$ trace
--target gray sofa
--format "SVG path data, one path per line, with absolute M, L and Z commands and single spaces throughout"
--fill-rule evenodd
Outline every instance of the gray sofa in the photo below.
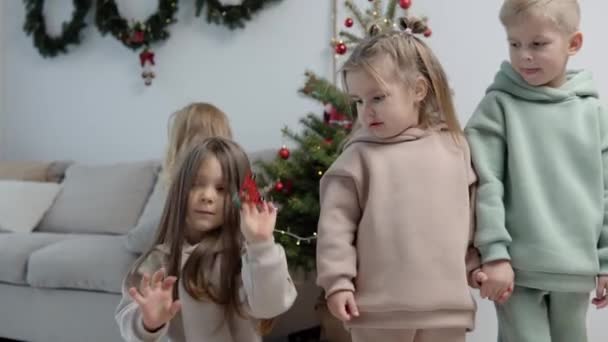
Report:
M 36 229 L 30 233 L 0 233 L 0 337 L 33 342 L 83 342 L 88 341 L 115 342 L 122 341 L 112 315 L 120 299 L 122 278 L 138 255 L 131 251 L 134 244 L 146 245 L 141 240 L 141 232 L 148 223 L 149 213 L 157 211 L 158 204 L 150 199 L 159 177 L 159 162 L 143 161 L 108 165 L 65 164 L 65 173 L 56 179 L 63 179 L 61 191 Z M 292 332 L 318 325 L 314 305 L 319 292 L 309 277 L 297 283 L 299 296 L 293 308 L 280 319 L 268 341 L 286 341 L 285 336 Z M 260 154 L 255 154 L 252 159 L 260 158 Z M 139 230 L 140 238 L 134 237 Z

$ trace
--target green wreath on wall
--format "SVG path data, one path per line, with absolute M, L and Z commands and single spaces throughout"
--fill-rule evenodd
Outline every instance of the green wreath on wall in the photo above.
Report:
M 253 14 L 264 8 L 267 4 L 277 2 L 282 0 L 243 0 L 240 5 L 224 5 L 220 0 L 196 0 L 196 16 L 199 17 L 205 5 L 207 6 L 207 20 L 208 22 L 220 25 L 225 25 L 231 29 L 240 28 L 244 28 L 245 22 L 251 20 Z
M 130 24 L 128 20 L 122 17 L 114 0 L 97 0 L 95 19 L 96 25 L 102 35 L 110 34 L 129 48 L 135 50 L 155 42 L 165 40 L 169 37 L 168 26 L 176 22 L 175 15 L 178 9 L 177 0 L 159 0 L 157 11 L 148 17 L 145 22 L 134 22 Z
M 47 33 L 44 15 L 43 12 L 44 0 L 24 0 L 26 7 L 26 18 L 23 28 L 27 35 L 32 35 L 33 39 L 33 43 L 43 57 L 54 57 L 61 53 L 68 53 L 67 45 L 79 45 L 81 41 L 80 36 L 81 31 L 87 26 L 84 22 L 87 14 L 92 4 L 92 0 L 73 0 L 74 9 L 71 20 L 63 23 L 62 33 L 57 37 L 52 37 Z
M 102 35 L 110 34 L 130 49 L 135 50 L 148 46 L 152 43 L 165 40 L 169 38 L 168 26 L 176 22 L 175 16 L 178 9 L 178 0 L 159 0 L 157 11 L 143 22 L 130 21 L 122 17 L 114 0 L 97 0 L 95 18 L 95 24 Z M 71 20 L 63 24 L 62 34 L 57 37 L 50 37 L 46 31 L 45 19 L 43 14 L 44 0 L 24 0 L 26 7 L 26 18 L 23 28 L 26 33 L 33 36 L 33 43 L 43 57 L 55 57 L 61 53 L 68 53 L 67 45 L 77 45 L 81 44 L 80 35 L 81 31 L 86 27 L 85 18 L 92 5 L 93 0 L 73 0 L 74 8 Z M 196 0 L 196 16 L 199 17 L 206 5 L 206 17 L 208 22 L 229 27 L 230 29 L 243 28 L 246 22 L 252 19 L 253 15 L 271 3 L 275 3 L 282 0 L 233 0 L 229 2 L 225 0 Z

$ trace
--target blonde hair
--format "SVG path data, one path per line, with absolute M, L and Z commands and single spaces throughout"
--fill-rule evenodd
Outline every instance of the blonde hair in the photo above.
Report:
M 167 187 L 170 184 L 176 170 L 176 164 L 180 157 L 189 146 L 210 137 L 221 137 L 232 139 L 232 133 L 227 115 L 214 105 L 207 103 L 192 103 L 170 115 L 168 127 L 168 144 L 163 164 L 163 169 L 162 176 Z
M 414 82 L 418 77 L 422 77 L 427 87 L 427 94 L 420 104 L 420 122 L 423 126 L 430 127 L 443 123 L 447 124 L 449 131 L 457 134 L 461 133 L 461 128 L 456 115 L 451 92 L 449 87 L 446 73 L 434 53 L 417 35 L 425 32 L 428 28 L 425 21 L 415 18 L 400 18 L 399 22 L 400 28 L 405 32 L 397 31 L 383 32 L 372 26 L 369 30 L 371 37 L 359 43 L 341 69 L 343 83 L 347 88 L 346 77 L 349 71 L 363 70 L 369 73 L 381 84 L 386 84 L 386 80 L 382 79 L 377 70 L 373 69 L 372 62 L 382 57 L 388 57 L 392 62 L 397 75 L 409 86 L 413 86 Z M 361 125 L 358 121 L 354 127 L 353 132 Z
M 504 26 L 509 26 L 514 20 L 522 15 L 528 15 L 538 17 L 546 17 L 550 19 L 563 31 L 568 34 L 573 33 L 579 30 L 580 22 L 580 7 L 577 0 L 505 0 L 500 11 L 499 18 Z

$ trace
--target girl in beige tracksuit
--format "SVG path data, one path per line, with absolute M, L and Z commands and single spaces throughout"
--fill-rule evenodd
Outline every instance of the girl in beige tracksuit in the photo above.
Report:
M 194 146 L 185 157 L 171 183 L 155 246 L 139 259 L 125 279 L 122 298 L 115 315 L 122 337 L 127 341 L 159 341 L 167 335 L 172 342 L 260 342 L 263 334 L 268 332 L 272 324 L 272 319 L 288 310 L 295 300 L 296 291 L 289 275 L 284 249 L 273 241 L 273 232 L 277 213 L 273 206 L 264 202 L 257 205 L 243 203 L 239 211 L 232 195 L 240 193 L 240 187 L 251 167 L 243 150 L 234 142 L 221 138 L 211 138 Z
M 399 21 L 401 31 L 380 33 L 361 43 L 353 52 L 343 68 L 343 76 L 348 93 L 357 104 L 359 127 L 345 145 L 343 152 L 322 178 L 320 188 L 321 210 L 318 228 L 317 257 L 318 284 L 324 289 L 330 311 L 350 328 L 353 342 L 463 342 L 467 330 L 473 329 L 476 307 L 467 284 L 478 285 L 472 278 L 479 265 L 478 254 L 470 247 L 472 234 L 471 198 L 476 177 L 471 167 L 469 151 L 458 124 L 445 74 L 434 54 L 416 35 L 427 29 L 422 21 L 404 18 Z

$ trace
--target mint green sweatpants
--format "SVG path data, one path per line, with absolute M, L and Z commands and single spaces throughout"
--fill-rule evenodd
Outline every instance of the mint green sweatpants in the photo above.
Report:
M 498 323 L 498 342 L 587 342 L 586 318 L 590 297 L 589 293 L 552 292 L 516 286 L 510 299 L 504 305 L 496 304 Z

